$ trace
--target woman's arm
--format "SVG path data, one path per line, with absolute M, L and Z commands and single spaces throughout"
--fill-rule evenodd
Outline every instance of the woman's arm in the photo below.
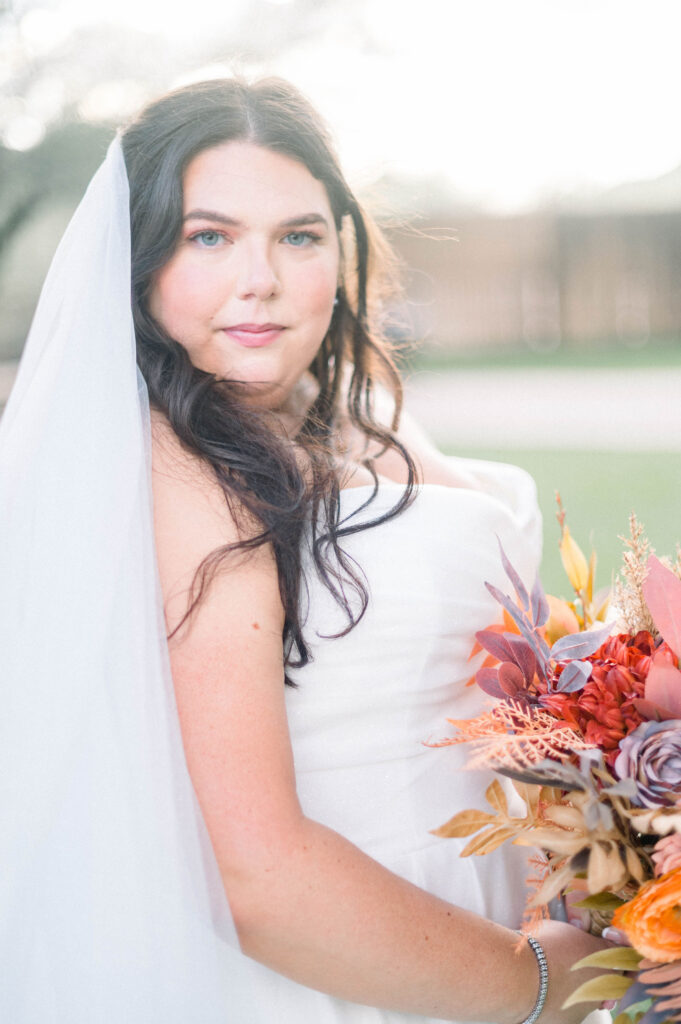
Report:
M 298 803 L 284 700 L 281 605 L 273 553 L 264 546 L 246 558 L 239 556 L 222 569 L 190 622 L 170 642 L 172 669 L 188 766 L 209 831 L 244 952 L 299 982 L 353 1001 L 448 1019 L 491 1020 L 511 1024 L 524 1020 L 533 1007 L 538 987 L 537 964 L 526 944 L 516 953 L 517 936 L 511 931 L 440 900 L 386 870 L 338 834 L 306 818 Z M 207 552 L 238 537 L 238 532 L 215 482 L 168 438 L 154 449 L 154 494 L 158 556 L 169 629 L 173 629 L 186 608 L 186 593 L 196 567 Z M 562 924 L 547 926 L 545 940 L 552 975 L 546 1021 L 579 1021 L 578 1012 L 557 1013 L 563 999 L 582 978 L 566 975 L 565 965 L 598 947 L 598 941 Z

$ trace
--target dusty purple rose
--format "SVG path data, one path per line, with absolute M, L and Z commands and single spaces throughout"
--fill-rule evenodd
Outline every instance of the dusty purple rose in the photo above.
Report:
M 661 722 L 644 722 L 621 740 L 619 745 L 620 751 L 614 763 L 614 769 L 620 779 L 630 778 L 636 783 L 637 794 L 631 798 L 634 804 L 651 808 L 675 803 L 681 800 L 681 720 L 670 720 Z

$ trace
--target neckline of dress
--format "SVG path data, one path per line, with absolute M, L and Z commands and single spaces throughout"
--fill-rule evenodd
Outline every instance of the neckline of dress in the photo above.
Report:
M 441 492 L 441 491 L 458 493 L 462 492 L 475 493 L 482 493 L 482 489 L 426 482 L 422 482 L 414 485 L 414 491 L 419 494 L 429 491 Z M 397 481 L 385 479 L 386 480 L 380 480 L 376 492 L 376 498 L 384 491 L 398 489 L 403 491 L 406 485 Z M 341 496 L 355 492 L 364 492 L 373 490 L 375 485 L 372 483 L 347 487 L 338 489 Z
M 376 485 L 373 483 L 366 483 L 368 484 L 363 484 L 340 488 L 338 493 L 343 494 L 355 491 L 363 491 L 373 489 Z M 404 489 L 405 485 L 398 482 L 386 479 L 386 480 L 378 480 L 377 493 L 386 487 L 396 488 L 397 487 Z M 414 485 L 418 488 L 425 486 L 422 484 Z

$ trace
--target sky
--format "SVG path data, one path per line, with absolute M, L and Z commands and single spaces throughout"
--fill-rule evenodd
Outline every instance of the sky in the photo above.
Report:
M 78 26 L 106 17 L 128 28 L 164 35 L 174 48 L 189 40 L 196 51 L 216 38 L 225 39 L 207 66 L 197 59 L 194 76 L 230 70 L 235 61 L 219 59 L 244 16 L 252 17 L 254 39 L 270 26 L 280 6 L 309 20 L 309 34 L 292 48 L 254 63 L 242 62 L 244 69 L 284 74 L 307 93 L 331 124 L 346 168 L 354 182 L 370 181 L 382 175 L 439 178 L 452 190 L 496 211 L 520 210 L 552 198 L 609 187 L 624 181 L 656 178 L 681 164 L 681 134 L 678 130 L 678 42 L 681 32 L 681 0 L 350 0 L 343 0 L 324 17 L 317 17 L 302 0 L 194 0 L 189 5 L 163 0 L 118 0 L 114 6 L 87 0 L 54 0 L 32 12 L 25 25 L 44 44 Z M 100 103 L 106 100 L 106 88 L 100 88 Z

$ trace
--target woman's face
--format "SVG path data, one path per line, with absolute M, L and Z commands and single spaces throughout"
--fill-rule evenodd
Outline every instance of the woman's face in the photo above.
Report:
M 339 240 L 325 187 L 300 162 L 248 142 L 231 142 L 203 151 L 189 163 L 184 179 L 184 211 L 181 237 L 172 256 L 156 275 L 150 296 L 150 312 L 170 336 L 184 346 L 195 366 L 222 377 L 254 384 L 252 400 L 269 408 L 280 408 L 313 360 L 329 327 L 339 277 Z

